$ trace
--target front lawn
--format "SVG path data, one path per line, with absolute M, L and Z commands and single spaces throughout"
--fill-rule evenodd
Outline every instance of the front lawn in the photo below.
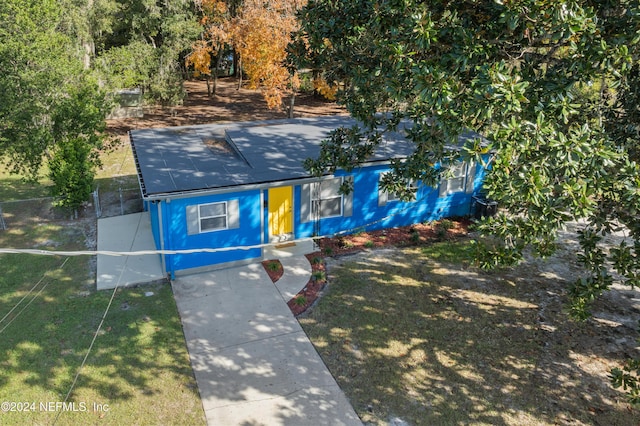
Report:
M 600 424 L 637 425 L 640 421 L 640 413 L 628 405 L 622 393 L 611 388 L 607 376 L 610 368 L 621 365 L 629 354 L 635 354 L 637 331 L 624 320 L 633 318 L 638 308 L 629 303 L 633 298 L 613 294 L 597 306 L 593 319 L 585 323 L 574 323 L 567 318 L 564 308 L 567 281 L 572 279 L 571 252 L 563 252 L 549 262 L 533 261 L 514 270 L 485 273 L 473 268 L 468 261 L 470 253 L 468 240 L 443 242 L 418 247 L 383 249 L 330 259 L 328 263 L 329 288 L 317 305 L 299 320 L 360 417 L 367 424 L 385 425 L 402 420 L 411 425 L 451 425 L 455 424 L 508 425 Z
M 60 257 L 20 254 L 0 254 L 0 414 L 0 424 L 74 424 L 205 424 L 204 414 L 191 368 L 179 317 L 169 283 L 162 283 L 117 291 L 99 334 L 66 404 L 62 404 L 71 387 L 111 298 L 112 291 L 95 292 L 95 257 Z M 88 217 L 72 220 L 65 215 L 40 214 L 50 210 L 50 201 L 3 204 L 8 229 L 0 231 L 0 247 L 39 248 L 49 250 L 87 250 L 95 241 L 95 218 Z M 11 179 L 0 179 L 0 186 L 19 199 L 44 195 L 38 186 L 32 187 Z

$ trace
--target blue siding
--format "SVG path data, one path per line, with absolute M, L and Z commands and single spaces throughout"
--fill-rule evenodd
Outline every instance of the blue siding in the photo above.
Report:
M 179 250 L 203 248 L 212 249 L 230 247 L 257 245 L 261 243 L 261 214 L 260 191 L 255 190 L 221 195 L 214 195 L 177 199 L 173 199 L 169 202 L 163 201 L 164 215 L 167 231 L 165 235 L 165 250 Z M 200 233 L 188 236 L 187 219 L 187 206 L 232 200 L 239 200 L 239 228 Z M 167 255 L 166 259 L 168 272 L 173 275 L 176 271 L 261 257 L 263 251 L 259 248 L 245 250 L 241 249 L 222 251 L 210 253 L 200 253 Z
M 354 174 L 353 201 L 353 213 L 351 217 L 341 217 L 320 219 L 319 224 L 313 223 L 302 223 L 300 216 L 300 209 L 296 208 L 295 225 L 295 234 L 297 238 L 311 237 L 317 235 L 331 235 L 341 233 L 347 234 L 365 230 L 373 230 L 403 226 L 450 217 L 466 216 L 472 213 L 472 196 L 477 194 L 481 188 L 485 170 L 478 165 L 472 184 L 473 193 L 457 192 L 439 198 L 439 189 L 419 184 L 416 200 L 408 202 L 390 201 L 384 206 L 378 206 L 379 184 L 379 174 L 389 171 L 389 167 L 385 165 L 369 167 L 361 170 Z M 296 186 L 294 195 L 296 206 L 300 206 L 302 202 L 301 198 L 302 194 L 300 186 Z
M 485 171 L 478 163 L 473 180 L 473 192 L 458 192 L 439 198 L 439 189 L 418 185 L 417 200 L 412 202 L 390 201 L 380 207 L 378 203 L 380 174 L 390 170 L 387 165 L 366 167 L 353 173 L 352 216 L 321 219 L 319 223 L 313 222 L 303 223 L 301 219 L 301 205 L 309 200 L 302 200 L 302 188 L 300 184 L 292 183 L 294 190 L 294 233 L 296 238 L 304 238 L 319 235 L 330 235 L 402 226 L 449 217 L 464 216 L 472 213 L 472 197 L 480 192 Z M 200 196 L 160 201 L 162 212 L 164 246 L 165 250 L 176 250 L 206 248 L 219 248 L 258 245 L 268 240 L 268 216 L 266 205 L 267 189 L 255 189 L 224 194 Z M 230 200 L 238 200 L 240 222 L 238 228 L 189 235 L 188 230 L 187 206 L 191 206 Z M 253 248 L 204 253 L 166 255 L 167 272 L 174 275 L 176 271 L 262 257 L 262 248 Z M 151 202 L 148 206 L 156 246 L 160 248 L 160 224 L 157 204 Z M 343 172 L 335 176 L 346 176 Z
M 160 228 L 158 210 L 158 203 L 154 202 L 152 203 L 148 203 L 147 208 L 148 206 L 148 211 L 150 218 L 152 231 L 155 244 L 158 249 L 162 248 L 160 240 Z M 161 205 L 162 209 L 162 203 Z

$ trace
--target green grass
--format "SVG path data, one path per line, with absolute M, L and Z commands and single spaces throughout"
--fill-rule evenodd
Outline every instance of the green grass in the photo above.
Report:
M 551 324 L 566 324 L 561 336 L 571 339 L 556 346 L 544 346 L 542 332 L 536 327 L 541 304 L 547 303 L 537 298 L 542 287 L 557 285 L 557 280 L 541 283 L 517 282 L 506 276 L 469 269 L 471 248 L 469 243 L 444 242 L 425 247 L 370 253 L 346 258 L 331 269 L 332 280 L 328 292 L 300 323 L 365 424 L 386 426 L 392 418 L 398 417 L 412 425 L 533 425 L 570 424 L 638 424 L 640 414 L 628 412 L 624 403 L 616 404 L 616 392 L 612 390 L 602 398 L 589 383 L 607 384 L 599 375 L 583 371 L 583 360 L 593 356 L 589 345 L 580 362 L 576 360 L 581 327 L 570 323 L 559 307 L 553 310 L 548 305 L 544 318 Z
M 113 149 L 103 153 L 100 157 L 102 164 L 101 168 L 96 171 L 96 185 L 103 191 L 117 191 L 120 187 L 125 189 L 130 188 L 137 188 L 138 184 L 136 171 L 131 148 L 128 143 L 124 142 L 115 143 Z
M 51 424 L 59 413 L 42 410 L 41 403 L 64 401 L 111 297 L 111 292 L 95 292 L 90 290 L 86 257 L 70 258 L 61 270 L 62 259 L 24 255 L 3 255 L 0 270 L 0 316 L 7 314 L 13 307 L 17 307 L 0 325 L 0 401 L 31 402 L 35 404 L 35 411 L 2 413 L 2 424 Z M 88 407 L 86 412 L 61 412 L 57 424 L 86 424 L 98 422 L 108 424 L 146 423 L 151 424 L 203 424 L 203 413 L 192 372 L 176 307 L 169 284 L 159 284 L 140 288 L 119 290 L 69 400 Z M 40 280 L 42 271 L 46 271 L 40 285 L 29 295 L 28 291 Z M 146 291 L 154 291 L 154 296 L 146 297 Z
M 118 290 L 108 314 L 68 401 L 75 403 L 75 411 L 64 410 L 55 404 L 64 401 L 109 302 L 112 291 L 95 292 L 95 277 L 89 257 L 70 257 L 61 267 L 66 258 L 23 254 L 0 254 L 0 402 L 26 403 L 30 411 L 0 413 L 0 425 L 45 424 L 75 425 L 80 424 L 205 424 L 205 418 L 191 366 L 177 309 L 169 283 Z M 48 202 L 3 203 L 3 214 L 10 228 L 0 232 L 0 247 L 42 248 L 50 250 L 85 250 L 85 239 L 96 229 L 92 217 L 74 221 L 51 214 Z M 48 196 L 47 184 L 27 184 L 0 171 L 0 201 Z M 118 181 L 104 177 L 105 186 L 117 188 L 131 179 L 125 174 Z M 146 298 L 146 291 L 152 291 L 154 295 Z
M 47 197 L 51 196 L 50 182 L 44 179 L 42 184 L 36 184 L 28 182 L 21 178 L 15 175 L 10 175 L 4 171 L 0 173 L 0 202 L 4 202 L 34 198 Z
M 474 246 L 471 244 L 467 244 L 444 242 L 437 242 L 432 244 L 426 245 L 420 248 L 422 254 L 432 260 L 435 260 L 440 262 L 457 263 L 466 266 L 470 265 L 474 257 Z

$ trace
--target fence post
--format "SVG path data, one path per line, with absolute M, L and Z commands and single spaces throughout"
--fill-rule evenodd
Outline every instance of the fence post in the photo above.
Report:
M 99 189 L 98 187 L 93 191 L 94 204 L 96 212 L 96 218 L 100 218 L 102 213 L 101 210 L 99 195 Z
M 2 212 L 2 208 L 0 204 L 0 230 L 5 230 L 7 229 L 5 221 Z
M 120 207 L 121 215 L 124 215 L 123 196 L 122 193 L 122 189 L 123 188 L 119 187 L 119 193 Z

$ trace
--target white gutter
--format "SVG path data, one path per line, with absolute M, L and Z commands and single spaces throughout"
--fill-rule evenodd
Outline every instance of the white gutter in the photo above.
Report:
M 160 247 L 161 253 L 161 262 L 163 274 L 167 272 L 166 266 L 165 251 L 163 224 L 162 207 L 161 209 L 162 202 L 156 203 L 158 212 L 159 228 Z

